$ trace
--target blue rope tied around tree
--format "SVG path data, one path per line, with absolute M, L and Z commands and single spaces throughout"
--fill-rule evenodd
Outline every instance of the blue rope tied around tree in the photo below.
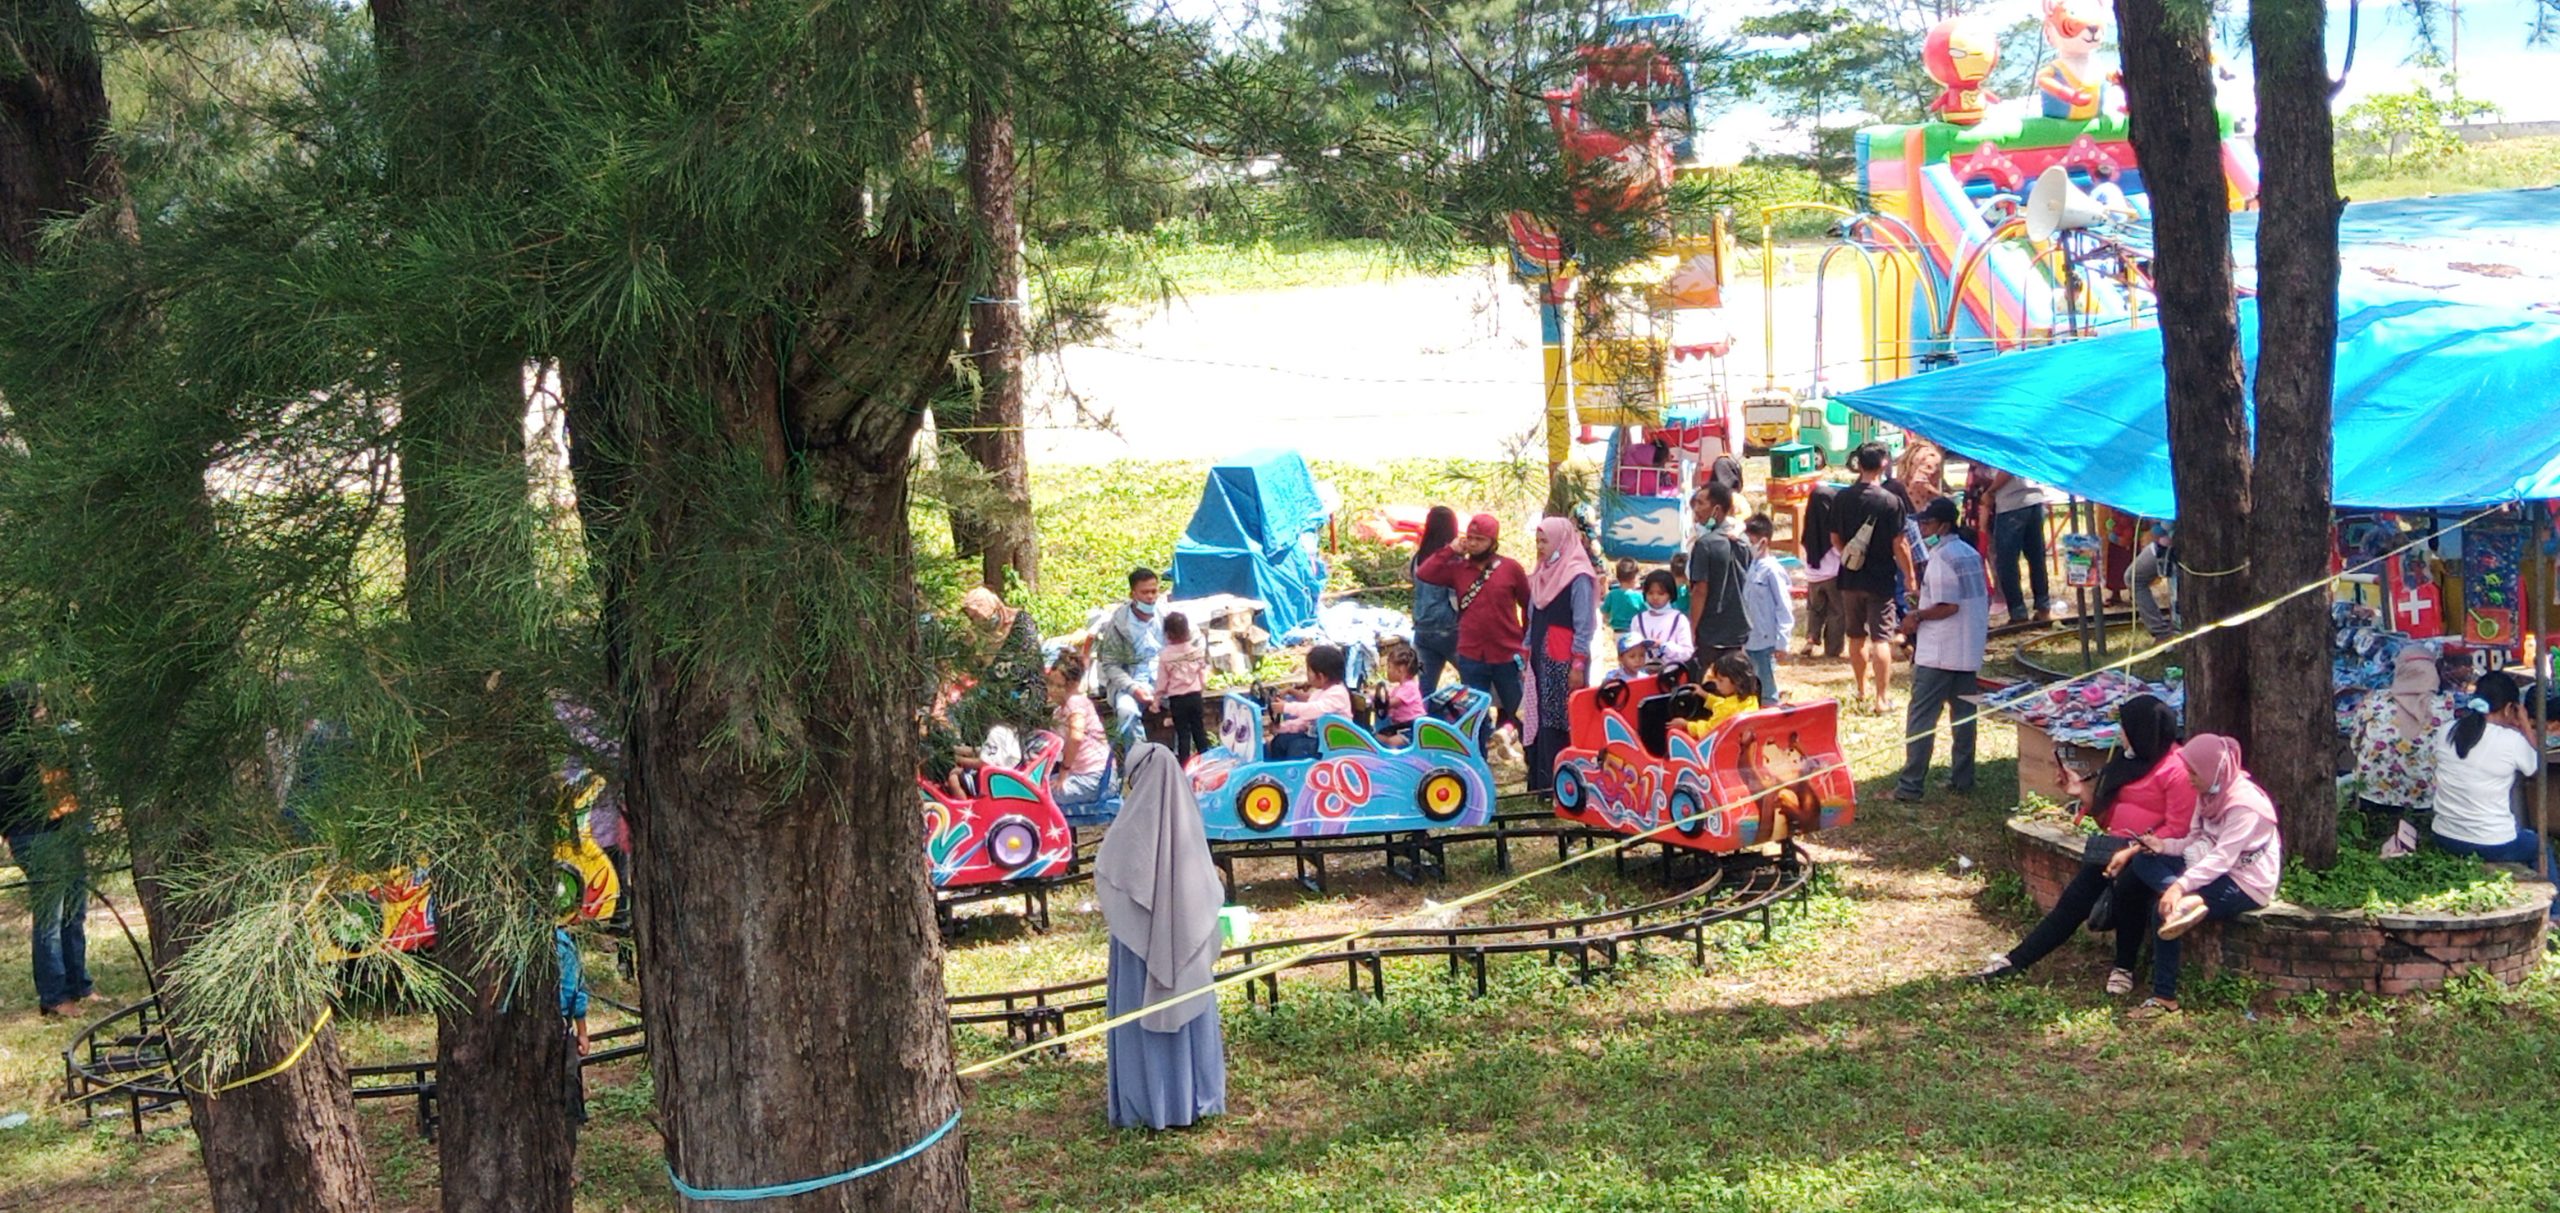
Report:
M 681 1197 L 698 1201 L 737 1202 L 796 1196 L 859 1179 L 905 1162 L 921 1154 L 946 1136 L 959 1122 L 962 1112 L 956 1108 L 947 1120 L 921 1140 L 891 1156 L 835 1175 L 785 1184 L 750 1188 L 698 1188 L 685 1182 L 676 1172 L 671 1161 L 666 1162 L 667 1173 L 674 1188 Z

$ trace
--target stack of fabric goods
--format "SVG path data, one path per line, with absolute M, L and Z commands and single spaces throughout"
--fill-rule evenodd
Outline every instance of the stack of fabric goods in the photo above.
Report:
M 2402 651 L 2415 647 L 2442 658 L 2446 642 L 2441 639 L 2415 639 L 2384 627 L 2376 609 L 2341 601 L 2332 605 L 2334 711 L 2341 739 L 2350 738 L 2358 705 L 2372 692 L 2389 688 L 2395 665 Z
M 1283 649 L 1319 644 L 1332 644 L 1343 648 L 1347 662 L 1347 679 L 1354 687 L 1371 681 L 1378 668 L 1380 641 L 1391 637 L 1410 641 L 1413 632 L 1410 617 L 1400 611 L 1344 599 L 1321 606 L 1314 621 L 1283 633 L 1275 642 Z
M 2057 743 L 2102 750 L 2114 747 L 2119 739 L 2116 722 L 2117 709 L 2125 700 L 2144 694 L 2156 696 L 2182 717 L 2184 688 L 2177 684 L 2154 684 L 2126 672 L 2110 670 L 2076 681 L 2051 686 L 2023 683 L 1989 697 L 1983 702 L 1986 710 L 2033 726 L 2049 734 Z

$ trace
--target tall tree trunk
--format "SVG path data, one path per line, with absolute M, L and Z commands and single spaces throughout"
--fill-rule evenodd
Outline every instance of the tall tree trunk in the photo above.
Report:
M 997 496 L 984 518 L 971 518 L 966 527 L 982 560 L 984 584 L 1002 591 L 1009 569 L 1027 586 L 1037 586 L 1038 543 L 1033 521 L 1024 438 L 1023 364 L 1026 327 L 1013 100 L 1007 76 L 1012 59 L 999 55 L 997 78 L 974 97 L 966 150 L 966 174 L 988 269 L 970 312 L 968 355 L 980 378 L 981 394 L 962 447 L 992 477 Z M 975 0 L 976 10 L 996 45 L 1009 45 L 1010 0 Z M 955 517 L 955 536 L 963 528 Z
M 507 643 L 524 625 L 508 615 L 509 589 L 537 580 L 526 527 L 493 525 L 493 515 L 528 507 L 520 369 L 497 360 L 448 383 L 404 371 L 400 447 L 409 616 L 420 662 L 420 701 L 437 706 L 424 748 L 439 754 L 438 770 L 459 776 L 430 786 L 434 802 L 473 818 L 476 832 L 499 843 L 479 852 L 439 859 L 439 961 L 464 985 L 459 1001 L 438 1017 L 438 1135 L 442 1204 L 447 1213 L 569 1210 L 576 1142 L 566 1081 L 571 1049 L 557 1006 L 558 974 L 547 932 L 556 805 L 546 793 L 546 756 L 537 741 L 547 720 L 539 675 Z M 496 870 L 470 870 L 483 855 Z
M 439 860 L 439 958 L 464 988 L 438 1019 L 438 1138 L 442 1206 L 446 1213 L 570 1210 L 576 1141 L 566 1078 L 572 1049 L 557 1011 L 558 975 L 545 923 L 557 806 L 545 792 L 547 707 L 539 672 L 507 639 L 522 634 L 514 595 L 540 582 L 530 528 L 529 503 L 522 362 L 499 346 L 469 354 L 448 348 L 398 350 L 402 417 L 399 436 L 409 616 L 424 703 L 435 705 L 428 748 L 442 755 L 428 789 L 432 801 L 473 817 L 479 834 L 505 844 Z M 487 162 L 470 114 L 486 27 L 478 0 L 373 0 L 372 16 L 390 94 L 393 221 L 460 187 Z M 464 870 L 484 856 L 495 870 Z
M 109 139 L 109 109 L 100 56 L 78 0 L 9 0 L 0 11 L 10 52 L 0 82 L 0 246 L 20 265 L 33 265 L 42 254 L 38 225 L 67 215 L 89 216 L 115 238 L 134 239 L 136 226 L 121 164 Z M 215 1209 L 361 1213 L 377 1205 L 334 1030 L 322 1029 L 303 1058 L 272 1077 L 214 1097 L 191 1090 L 188 1099 Z M 166 894 L 165 880 L 180 858 L 195 853 L 203 806 L 137 794 L 124 799 L 135 876 L 157 968 L 166 971 L 207 926 Z M 185 517 L 155 514 L 134 520 L 142 529 L 163 529 L 174 537 L 163 551 L 175 556 L 209 526 L 200 460 L 167 469 L 173 482 L 133 494 L 132 501 L 184 503 Z M 206 669 L 180 661 L 182 668 L 126 689 L 138 701 L 170 705 L 170 736 Z M 159 655 L 196 651 L 210 639 L 191 630 L 184 635 L 98 637 Z M 248 1048 L 241 1065 L 254 1073 L 284 1062 L 301 1040 L 281 1030 Z M 150 789 L 156 782 L 150 769 L 115 769 L 112 758 L 98 772 L 111 788 Z M 12 402 L 28 426 L 38 425 L 42 385 L 13 385 Z M 190 1011 L 180 998 L 161 1008 L 171 1022 L 184 1024 Z M 186 576 L 182 565 L 138 572 L 175 581 Z M 192 1048 L 181 1037 L 176 1060 L 183 1072 L 192 1069 Z M 201 629 L 201 621 L 186 619 L 170 626 Z
M 0 66 L 0 248 L 19 266 L 37 263 L 42 224 L 60 218 L 97 214 L 129 239 L 135 223 L 120 160 L 108 139 L 109 106 L 99 55 L 84 12 L 77 0 L 8 0 L 0 12 L 8 57 Z
M 2247 606 L 2252 580 L 2247 574 L 2251 460 L 2236 323 L 2229 219 L 2211 62 L 2211 14 L 2203 0 L 2116 0 L 2131 133 L 2152 207 L 2155 248 L 2153 267 L 2167 382 L 2167 422 L 2176 502 L 2182 612 L 2190 626 L 2232 616 Z M 2251 714 L 2249 646 L 2242 632 L 2220 629 L 2186 645 L 2187 730 L 2247 736 Z
M 353 1108 L 351 1079 L 333 1028 L 323 1028 L 306 1055 L 274 1076 L 213 1096 L 189 1086 L 187 1101 L 207 1175 L 211 1208 L 225 1213 L 367 1213 L 378 1208 L 368 1157 Z M 155 968 L 166 972 L 207 924 L 165 893 L 163 855 L 180 853 L 176 848 L 145 843 L 159 831 L 137 826 L 132 853 L 136 888 L 150 932 Z M 238 1068 L 245 1074 L 261 1073 L 285 1060 L 300 1043 L 298 1034 L 288 1028 L 271 1033 L 245 1054 Z M 162 1011 L 172 1023 L 185 1023 L 190 1013 L 182 996 L 163 991 Z M 200 1078 L 181 1037 L 177 1064 L 191 1080 Z
M 2261 601 L 2325 579 L 2329 569 L 2333 463 L 2331 426 L 2339 271 L 2337 195 L 2322 0 L 2252 0 L 2249 23 L 2258 93 L 2258 149 L 2263 167 L 2258 255 L 2258 357 L 2254 388 L 2259 449 L 2280 462 L 2287 489 L 2254 504 L 2251 548 L 2254 594 Z M 2254 703 L 2251 770 L 2278 803 L 2286 853 L 2317 869 L 2336 862 L 2335 726 L 2331 707 L 2326 594 L 2310 594 L 2290 601 L 2249 625 Z
M 916 646 L 905 467 L 916 416 L 958 335 L 959 231 L 898 248 L 862 246 L 874 264 L 847 267 L 847 282 L 871 282 L 877 294 L 825 301 L 836 334 L 826 348 L 790 341 L 787 367 L 774 364 L 784 339 L 768 328 L 756 350 L 714 349 L 696 361 L 630 372 L 586 367 L 569 377 L 574 470 L 605 594 L 610 649 L 624 705 L 636 910 L 651 1061 L 667 1158 L 679 1177 L 701 1189 L 741 1189 L 819 1178 L 888 1157 L 927 1138 L 959 1108 L 934 918 L 911 779 L 917 760 L 912 679 L 890 674 Z M 742 493 L 759 498 L 771 535 L 822 522 L 825 549 L 857 562 L 882 600 L 865 608 L 863 652 L 825 643 L 784 681 L 751 669 L 707 668 L 686 656 L 688 622 L 753 616 L 784 638 L 824 636 L 810 604 L 784 590 L 747 602 L 669 599 L 666 555 L 726 547 L 745 513 Z M 965 1153 L 956 1131 L 901 1165 L 797 1199 L 792 1209 L 933 1212 L 967 1207 Z M 862 381 L 841 408 L 811 403 L 845 385 L 845 351 L 860 351 Z M 714 414 L 700 422 L 668 397 L 697 384 Z M 704 483 L 706 473 L 732 477 L 743 461 L 762 473 L 756 485 Z M 703 494 L 724 494 L 725 511 L 702 509 Z

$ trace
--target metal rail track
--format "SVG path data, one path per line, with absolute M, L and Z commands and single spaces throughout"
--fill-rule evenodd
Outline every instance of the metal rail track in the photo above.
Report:
M 1590 915 L 1519 922 L 1386 930 L 1343 943 L 1331 934 L 1261 941 L 1228 949 L 1221 956 L 1220 976 L 1231 976 L 1285 957 L 1287 964 L 1244 985 L 1249 1005 L 1277 1005 L 1282 975 L 1340 965 L 1349 991 L 1383 1000 L 1387 997 L 1386 960 L 1443 958 L 1450 981 L 1471 979 L 1475 996 L 1487 993 L 1489 966 L 1498 956 L 1537 955 L 1550 964 L 1570 963 L 1580 983 L 1613 973 L 1628 946 L 1661 938 L 1688 944 L 1701 967 L 1708 961 L 1709 927 L 1756 916 L 1764 937 L 1774 929 L 1774 912 L 1783 901 L 1803 896 L 1814 866 L 1790 841 L 1778 853 L 1711 856 L 1661 844 L 1658 871 L 1668 883 L 1690 882 L 1679 891 L 1642 905 Z M 122 1114 L 138 1135 L 147 1115 L 185 1105 L 156 998 L 118 1009 L 87 1026 L 64 1051 L 64 1098 L 81 1106 L 86 1120 Z M 1103 1014 L 1105 978 L 1036 987 L 952 995 L 947 1000 L 954 1026 L 999 1027 L 1016 1044 L 1036 1044 L 1069 1031 L 1075 1019 Z M 436 1129 L 436 1062 L 430 1058 L 352 1068 L 349 1075 L 355 1099 L 414 1099 L 419 1133 L 430 1140 Z M 1505 852 L 1513 839 L 1556 837 L 1561 857 L 1577 842 L 1604 837 L 1548 818 L 1558 829 L 1538 829 L 1526 822 L 1451 833 L 1434 841 L 1492 841 Z M 600 998 L 635 1021 L 594 1034 L 595 1048 L 580 1064 L 595 1065 L 643 1054 L 646 1033 L 635 1007 Z M 1377 840 L 1341 839 L 1328 853 L 1389 849 Z M 1615 856 L 1620 873 L 1628 868 L 1628 851 Z

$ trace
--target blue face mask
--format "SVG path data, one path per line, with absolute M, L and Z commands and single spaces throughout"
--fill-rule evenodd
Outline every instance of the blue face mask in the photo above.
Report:
M 1933 535 L 1923 535 L 1923 541 L 1924 547 L 1933 549 L 1941 545 L 1947 537 L 1947 533 L 1943 532 Z

